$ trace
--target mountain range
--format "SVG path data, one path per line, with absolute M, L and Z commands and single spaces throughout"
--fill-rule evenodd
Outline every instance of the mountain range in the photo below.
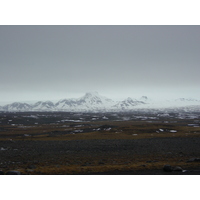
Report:
M 87 93 L 83 96 L 79 98 L 74 99 L 64 99 L 57 101 L 59 102 L 54 103 L 50 101 L 39 101 L 33 104 L 24 103 L 20 102 L 16 102 L 9 104 L 0 107 L 0 111 L 6 111 L 10 112 L 15 111 L 23 112 L 28 111 L 56 111 L 77 112 L 118 112 L 131 111 L 139 109 L 152 109 L 175 108 L 191 108 L 200 109 L 200 100 L 180 98 L 180 99 L 160 101 L 154 101 L 143 95 L 140 99 L 133 99 L 129 97 L 121 101 L 115 101 L 106 97 L 99 95 L 97 91 L 92 93 Z

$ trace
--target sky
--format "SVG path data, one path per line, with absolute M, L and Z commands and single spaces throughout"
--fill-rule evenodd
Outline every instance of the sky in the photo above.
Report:
M 200 99 L 200 80 L 199 76 L 200 72 L 200 26 L 139 26 L 135 25 L 107 26 L 86 26 L 71 25 L 55 26 L 14 26 L 10 25 L 6 26 L 0 25 L 0 102 L 28 101 L 45 100 L 57 100 L 67 98 L 75 98 L 83 96 L 87 92 L 92 92 L 96 91 L 101 95 L 116 99 L 124 99 L 128 97 L 138 98 L 144 95 L 150 98 L 178 98 L 180 97 Z

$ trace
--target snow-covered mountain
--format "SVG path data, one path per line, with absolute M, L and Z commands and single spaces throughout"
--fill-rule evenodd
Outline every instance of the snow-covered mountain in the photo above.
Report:
M 181 110 L 179 109 L 185 110 L 183 109 L 190 110 L 192 107 L 192 110 L 195 110 L 196 107 L 199 111 L 200 101 L 200 100 L 194 99 L 178 98 L 180 99 L 156 100 L 151 100 L 143 101 L 146 103 L 143 105 L 138 105 L 137 108 L 140 109 L 161 109 L 159 110 L 166 109 L 174 109 L 174 110 L 178 109 Z
M 61 110 L 80 111 L 104 111 L 108 108 L 112 106 L 115 102 L 112 100 L 100 95 L 96 92 L 92 93 L 86 93 L 83 97 L 76 99 L 65 99 L 58 101 L 55 105 L 55 109 L 57 110 Z
M 7 111 L 28 111 L 32 109 L 32 106 L 26 103 L 14 102 L 15 103 L 4 105 L 6 106 L 2 106 L 2 110 Z
M 123 111 L 127 110 L 131 110 L 134 109 L 135 106 L 141 105 L 145 104 L 145 102 L 136 100 L 137 99 L 131 99 L 129 96 L 128 98 L 122 101 L 121 101 L 111 107 L 118 110 L 123 110 Z
M 44 101 L 46 102 L 39 101 L 37 102 L 34 104 L 33 104 L 31 108 L 33 109 L 31 110 L 38 111 L 46 111 L 54 109 L 54 103 L 50 101 Z
M 139 109 L 175 109 L 179 108 L 184 109 L 191 109 L 195 110 L 200 108 L 200 100 L 193 99 L 189 99 L 181 98 L 173 100 L 155 101 L 145 96 L 143 96 L 137 100 L 138 99 L 133 99 L 129 97 L 121 101 L 115 101 L 106 97 L 99 95 L 97 91 L 92 93 L 87 93 L 83 96 L 79 98 L 69 99 L 63 99 L 58 101 L 54 103 L 50 101 L 39 101 L 33 104 L 24 103 L 20 102 L 16 102 L 2 106 L 0 108 L 1 111 L 23 111 L 21 112 L 28 111 L 55 111 L 78 112 L 112 112 L 131 111 Z
M 178 98 L 180 99 L 176 99 L 175 101 L 180 102 L 187 102 L 187 103 L 191 102 L 195 102 L 200 103 L 200 100 L 189 98 L 190 99 L 186 98 L 188 99 L 184 98 Z

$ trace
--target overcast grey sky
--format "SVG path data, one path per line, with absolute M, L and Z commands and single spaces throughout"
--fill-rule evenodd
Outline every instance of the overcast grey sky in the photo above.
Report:
M 149 98 L 170 96 L 174 98 L 183 97 L 187 97 L 200 98 L 200 80 L 199 76 L 200 72 L 200 26 L 0 26 L 0 83 L 1 102 L 9 101 L 46 100 L 52 100 L 65 98 L 78 97 L 82 96 L 86 92 L 97 91 L 102 95 L 112 98 L 130 97 L 137 98 L 143 95 L 151 97 Z

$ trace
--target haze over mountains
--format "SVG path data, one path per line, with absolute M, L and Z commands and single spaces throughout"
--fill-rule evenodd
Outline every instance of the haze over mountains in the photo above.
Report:
M 178 109 L 185 109 L 200 110 L 200 100 L 193 99 L 189 99 L 181 98 L 173 100 L 155 101 L 150 99 L 146 96 L 143 96 L 139 99 L 135 99 L 128 97 L 121 101 L 116 101 L 100 95 L 96 91 L 91 93 L 87 93 L 83 96 L 79 98 L 63 99 L 58 101 L 54 103 L 51 101 L 39 101 L 35 103 L 31 104 L 28 103 L 16 102 L 2 106 L 0 108 L 1 111 L 6 111 L 10 112 L 14 111 L 18 111 L 22 112 L 27 111 L 56 111 L 77 112 L 116 112 L 133 111 L 139 109 Z

